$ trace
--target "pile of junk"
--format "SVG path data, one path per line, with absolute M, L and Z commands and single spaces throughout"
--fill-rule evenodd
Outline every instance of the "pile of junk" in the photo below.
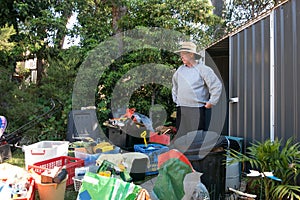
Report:
M 41 141 L 33 144 L 21 146 L 25 157 L 25 169 L 16 168 L 14 175 L 8 172 L 15 168 L 4 163 L 0 165 L 3 169 L 1 174 L 0 195 L 6 194 L 8 199 L 21 200 L 34 200 L 37 192 L 40 200 L 64 200 L 67 188 L 72 187 L 77 193 L 77 200 L 101 199 L 106 200 L 162 200 L 177 199 L 194 200 L 225 199 L 225 151 L 229 145 L 229 140 L 215 132 L 205 131 L 197 131 L 191 132 L 181 137 L 176 138 L 176 129 L 171 126 L 160 126 L 154 127 L 150 118 L 137 112 L 134 108 L 127 108 L 125 112 L 117 118 L 109 118 L 103 124 L 104 128 L 100 128 L 94 106 L 79 110 L 72 110 L 69 114 L 67 138 L 63 141 Z M 13 146 L 15 141 L 11 140 L 18 136 L 18 140 L 23 137 L 22 130 L 8 134 L 3 133 L 2 146 Z M 22 175 L 18 174 L 22 171 Z
M 77 189 L 81 198 L 95 196 L 106 193 L 110 197 L 102 197 L 105 199 L 113 198 L 109 195 L 114 195 L 120 193 L 130 196 L 137 196 L 114 186 L 120 185 L 120 181 L 126 184 L 120 188 L 131 188 L 130 191 L 143 191 L 145 195 L 145 199 L 157 199 L 161 200 L 168 199 L 224 199 L 225 195 L 225 173 L 226 150 L 229 146 L 229 140 L 225 137 L 210 131 L 195 131 L 176 139 L 176 128 L 172 126 L 162 126 L 154 127 L 151 119 L 144 115 L 137 112 L 135 108 L 127 108 L 126 111 L 117 118 L 110 118 L 103 123 L 103 130 L 97 122 L 96 112 L 94 108 L 87 108 L 89 109 L 74 110 L 70 113 L 68 127 L 69 132 L 67 138 L 71 143 L 76 158 L 84 159 L 84 167 L 80 169 L 82 172 L 80 177 L 76 176 L 73 183 L 80 182 L 81 184 Z M 102 183 L 96 191 L 90 191 L 90 187 L 93 182 L 88 181 L 98 179 L 100 174 Z M 106 181 L 102 180 L 105 176 Z M 128 185 L 129 182 L 134 185 Z

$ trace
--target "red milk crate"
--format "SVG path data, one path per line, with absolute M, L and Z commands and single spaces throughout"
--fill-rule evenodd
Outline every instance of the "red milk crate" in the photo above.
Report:
M 73 178 L 75 175 L 75 168 L 83 167 L 84 165 L 84 160 L 77 158 L 66 156 L 61 156 L 59 157 L 58 157 L 42 161 L 38 162 L 28 166 L 28 170 L 32 169 L 38 174 L 40 174 L 47 170 L 52 169 L 55 167 L 59 167 L 66 166 L 66 168 L 68 175 L 68 179 L 66 183 L 66 186 L 72 185 L 74 183 Z

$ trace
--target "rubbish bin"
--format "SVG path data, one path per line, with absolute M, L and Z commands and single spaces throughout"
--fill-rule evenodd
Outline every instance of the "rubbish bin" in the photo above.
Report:
M 188 133 L 188 134 L 177 139 L 174 143 L 174 147 L 183 153 L 188 159 L 191 163 L 194 169 L 199 172 L 204 173 L 201 177 L 201 181 L 206 187 L 210 195 L 210 199 L 215 200 L 220 200 L 225 198 L 225 191 L 226 169 L 226 152 L 225 150 L 228 146 L 228 142 L 226 138 L 214 132 L 208 131 L 196 131 Z
M 39 197 L 40 200 L 64 200 L 65 193 L 66 187 L 66 182 L 68 178 L 68 174 L 65 179 L 58 184 L 56 183 L 51 183 L 47 184 L 37 183 L 37 185 Z

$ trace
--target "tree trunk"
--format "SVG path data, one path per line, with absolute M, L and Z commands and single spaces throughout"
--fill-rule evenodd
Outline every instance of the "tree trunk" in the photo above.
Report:
M 42 79 L 44 69 L 43 65 L 44 63 L 42 58 L 38 57 L 37 58 L 37 83 L 35 84 L 39 85 Z

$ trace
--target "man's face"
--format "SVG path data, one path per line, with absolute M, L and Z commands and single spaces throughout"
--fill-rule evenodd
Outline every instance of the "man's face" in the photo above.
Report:
M 189 52 L 180 52 L 180 56 L 182 61 L 185 65 L 188 65 L 192 62 L 190 61 L 194 61 L 194 54 Z

